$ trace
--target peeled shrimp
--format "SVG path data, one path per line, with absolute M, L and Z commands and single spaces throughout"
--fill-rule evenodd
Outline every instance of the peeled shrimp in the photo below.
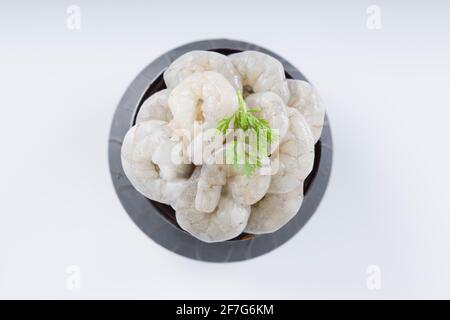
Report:
M 286 80 L 283 66 L 278 60 L 266 54 L 256 51 L 246 51 L 230 55 L 229 57 L 240 74 L 244 88 L 244 97 L 248 94 L 269 91 L 271 91 L 280 96 L 283 101 L 287 103 L 289 96 L 289 92 Z
M 215 151 L 208 160 L 208 163 L 216 163 L 212 165 L 203 165 L 203 167 L 210 168 L 221 168 L 220 174 L 211 170 L 205 171 L 209 173 L 209 185 L 218 185 L 223 186 L 226 182 L 226 190 L 231 197 L 238 203 L 245 206 L 248 206 L 257 202 L 263 197 L 269 188 L 271 177 L 270 172 L 266 172 L 264 165 L 268 165 L 270 161 L 268 157 L 261 159 L 262 167 L 255 172 L 252 176 L 248 177 L 244 175 L 239 171 L 232 168 L 231 164 L 235 162 L 234 157 L 235 152 L 242 155 L 245 152 L 249 152 L 249 147 L 244 143 L 238 141 L 234 150 L 234 144 L 228 143 Z M 202 174 L 205 172 L 202 167 Z M 253 160 L 248 158 L 247 161 Z
M 260 171 L 258 171 L 249 177 L 239 174 L 232 174 L 229 178 L 227 185 L 234 200 L 239 203 L 243 205 L 250 205 L 254 204 L 263 198 L 267 191 L 270 185 L 271 177 L 270 175 L 262 175 Z
M 223 147 L 223 142 L 225 137 L 215 129 L 211 129 L 200 132 L 196 136 L 194 131 L 195 138 L 191 140 L 187 148 L 187 155 L 189 160 L 196 165 L 208 164 L 212 164 L 216 163 L 213 157 L 216 152 Z
M 205 165 L 202 166 L 197 188 L 197 193 L 195 199 L 195 209 L 204 212 L 213 212 L 216 208 L 219 202 L 221 196 L 222 188 L 227 182 L 226 175 L 227 177 L 226 168 L 224 165 L 215 165 L 217 164 L 209 165 Z
M 275 232 L 283 226 L 296 215 L 301 206 L 303 199 L 303 188 L 300 186 L 290 192 L 281 194 L 266 194 L 263 199 L 251 207 L 251 214 L 246 227 L 244 231 L 253 234 L 259 234 Z
M 279 96 L 271 92 L 261 92 L 259 93 L 251 94 L 244 100 L 249 108 L 258 108 L 262 110 L 256 114 L 260 118 L 262 118 L 268 121 L 272 129 L 277 130 L 277 139 L 273 143 L 271 147 L 271 151 L 274 151 L 286 134 L 289 126 L 289 120 L 286 106 Z
M 268 192 L 277 194 L 289 192 L 296 188 L 303 185 L 304 181 L 312 170 L 314 161 L 314 139 L 311 131 L 306 121 L 299 111 L 292 108 L 288 108 L 289 118 L 289 129 L 286 135 L 282 141 L 278 149 L 271 157 L 273 164 L 277 166 L 276 172 L 272 177 L 270 186 Z
M 164 73 L 164 79 L 168 88 L 173 89 L 186 78 L 197 72 L 210 71 L 215 71 L 223 75 L 236 90 L 241 90 L 242 86 L 239 74 L 228 57 L 217 52 L 205 51 L 201 51 L 197 50 L 186 53 L 175 60 Z
M 308 82 L 300 80 L 287 80 L 290 93 L 288 104 L 289 107 L 293 107 L 301 112 L 309 125 L 314 136 L 314 142 L 317 142 L 320 138 L 323 126 L 325 113 L 325 109 L 320 98 L 313 87 Z
M 200 124 L 203 129 L 216 128 L 218 120 L 231 115 L 238 109 L 238 103 L 236 91 L 222 75 L 213 71 L 206 71 L 204 72 L 195 73 L 188 77 L 171 91 L 168 101 L 169 107 L 173 115 L 173 126 L 178 128 L 187 130 L 193 133 L 194 124 Z
M 217 242 L 231 239 L 242 233 L 247 223 L 250 213 L 250 207 L 241 205 L 236 202 L 224 191 L 221 196 L 216 209 L 210 213 L 200 211 L 195 208 L 194 204 L 197 193 L 197 187 L 201 169 L 197 167 L 191 177 L 187 188 L 182 193 L 173 206 L 176 211 L 176 218 L 179 225 L 185 230 L 200 240 L 207 242 Z
M 121 151 L 121 155 L 122 165 L 125 173 L 134 187 L 145 196 L 153 200 L 167 204 L 171 204 L 183 191 L 187 184 L 187 179 L 192 171 L 192 166 L 187 164 L 174 164 L 170 146 L 174 146 L 174 142 L 170 140 L 171 134 L 171 130 L 164 121 L 154 120 L 138 123 L 128 131 L 124 139 Z
M 136 120 L 136 124 L 146 121 L 151 120 L 160 120 L 169 122 L 172 118 L 171 112 L 168 106 L 168 100 L 169 90 L 165 89 L 155 93 L 145 100 L 140 109 L 137 115 Z

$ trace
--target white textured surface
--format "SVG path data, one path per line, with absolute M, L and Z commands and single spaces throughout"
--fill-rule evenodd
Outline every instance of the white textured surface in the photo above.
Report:
M 366 27 L 366 8 L 373 3 L 366 1 L 308 3 L 281 0 L 262 5 L 257 15 L 249 15 L 256 3 L 241 1 L 235 3 L 203 1 L 200 10 L 191 10 L 185 1 L 167 1 L 152 5 L 145 1 L 118 4 L 77 1 L 82 11 L 81 31 L 66 30 L 66 7 L 73 3 L 37 2 L 2 4 L 0 12 L 1 115 L 0 128 L 2 144 L 0 195 L 0 297 L 76 298 L 116 297 L 167 298 L 387 298 L 450 297 L 450 201 L 448 195 L 450 152 L 448 148 L 449 126 L 450 41 L 448 13 L 450 5 L 441 0 L 421 3 L 378 1 L 382 14 L 382 29 L 370 31 Z M 301 69 L 317 87 L 327 107 L 334 140 L 333 172 L 327 193 L 318 211 L 304 229 L 288 243 L 265 256 L 241 263 L 213 264 L 192 261 L 176 255 L 154 244 L 131 222 L 115 196 L 107 166 L 107 138 L 113 112 L 120 97 L 134 76 L 150 61 L 163 52 L 186 42 L 213 37 L 226 37 L 250 41 L 273 50 Z M 382 290 L 371 291 L 366 288 L 366 267 L 378 264 L 382 272 Z M 77 264 L 81 269 L 81 290 L 66 290 L 66 267 Z M 170 10 L 170 23 L 164 18 Z

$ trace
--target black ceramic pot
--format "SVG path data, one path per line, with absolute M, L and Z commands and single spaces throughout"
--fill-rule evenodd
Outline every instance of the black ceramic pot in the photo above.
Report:
M 193 42 L 171 50 L 150 63 L 133 81 L 124 94 L 120 101 L 114 116 L 109 137 L 109 166 L 116 193 L 129 216 L 146 235 L 162 246 L 178 254 L 194 259 L 213 262 L 228 262 L 239 261 L 253 258 L 268 252 L 280 246 L 297 233 L 306 223 L 316 210 L 323 196 L 329 180 L 332 161 L 332 142 L 329 124 L 326 116 L 321 138 L 315 145 L 315 160 L 313 169 L 305 182 L 304 188 L 305 194 L 302 205 L 298 213 L 292 220 L 279 230 L 271 234 L 255 235 L 243 234 L 232 240 L 216 243 L 205 243 L 197 239 L 179 227 L 176 221 L 174 212 L 171 207 L 148 199 L 135 190 L 125 175 L 121 163 L 120 151 L 123 139 L 128 129 L 134 125 L 135 119 L 141 105 L 149 96 L 158 91 L 165 88 L 163 73 L 174 60 L 185 53 L 194 50 L 206 50 L 215 51 L 226 55 L 247 50 L 256 50 L 270 55 L 277 59 L 283 64 L 287 78 L 306 80 L 302 73 L 287 61 L 276 54 L 264 48 L 246 42 L 223 39 L 215 39 Z

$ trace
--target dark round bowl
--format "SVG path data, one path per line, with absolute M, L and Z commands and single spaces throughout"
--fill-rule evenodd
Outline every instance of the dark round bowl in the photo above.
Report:
M 126 133 L 135 123 L 136 116 L 143 102 L 154 93 L 166 87 L 163 78 L 163 73 L 174 60 L 185 53 L 194 50 L 206 50 L 218 52 L 226 55 L 247 50 L 256 50 L 270 55 L 277 59 L 283 64 L 287 78 L 308 81 L 299 70 L 278 55 L 264 48 L 246 42 L 223 39 L 216 39 L 189 43 L 169 51 L 152 62 L 135 78 L 122 97 L 114 115 L 109 138 L 109 163 L 111 175 L 116 192 L 124 208 L 131 218 L 144 233 L 160 245 L 178 254 L 194 259 L 215 262 L 228 262 L 246 260 L 266 253 L 276 248 L 286 242 L 303 227 L 316 210 L 325 192 L 330 176 L 332 160 L 332 141 L 328 118 L 326 117 L 321 137 L 315 146 L 315 159 L 313 169 L 305 182 L 304 187 L 305 196 L 301 207 L 296 216 L 287 223 L 284 227 L 273 233 L 261 235 L 242 234 L 237 238 L 227 241 L 215 243 L 206 243 L 199 240 L 180 228 L 176 221 L 174 211 L 170 206 L 150 200 L 139 193 L 131 184 L 125 175 L 121 163 L 120 152 L 123 139 Z

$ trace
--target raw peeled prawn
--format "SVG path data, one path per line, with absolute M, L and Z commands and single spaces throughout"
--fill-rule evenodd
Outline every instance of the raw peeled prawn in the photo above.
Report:
M 256 51 L 243 51 L 245 52 L 236 53 L 229 56 L 230 59 L 239 73 L 240 74 L 244 90 L 244 95 L 254 93 L 269 91 L 273 92 L 279 96 L 286 104 L 289 97 L 289 92 L 285 76 L 283 65 L 276 59 L 269 55 Z
M 188 145 L 186 151 L 188 160 L 196 165 L 208 164 L 212 164 L 216 163 L 215 159 L 213 158 L 215 153 L 219 150 L 223 148 L 223 144 L 225 137 L 215 129 L 211 129 L 200 132 L 196 135 Z
M 268 157 L 264 157 L 260 159 L 262 167 L 257 170 L 253 175 L 249 176 L 244 175 L 240 170 L 235 170 L 231 165 L 234 161 L 234 150 L 238 153 L 248 152 L 249 148 L 247 144 L 238 141 L 235 149 L 233 143 L 227 143 L 217 150 L 210 157 L 208 163 L 215 162 L 215 165 L 203 165 L 203 167 L 212 168 L 217 167 L 221 168 L 220 174 L 212 170 L 208 170 L 211 182 L 208 185 L 219 184 L 222 186 L 226 183 L 227 192 L 234 200 L 242 205 L 247 206 L 254 204 L 262 198 L 269 188 L 271 177 L 267 169 L 270 169 L 270 161 Z M 249 162 L 256 159 L 247 158 Z M 226 173 L 226 177 L 222 176 Z M 202 174 L 204 173 L 202 167 Z
M 253 114 L 257 115 L 260 118 L 262 118 L 269 122 L 270 128 L 277 131 L 277 137 L 273 143 L 272 142 L 270 153 L 274 151 L 286 134 L 289 126 L 289 120 L 286 106 L 279 96 L 272 92 L 268 91 L 266 92 L 255 93 L 248 96 L 245 100 L 248 108 L 258 108 L 262 110 Z
M 225 165 L 215 165 L 217 164 L 208 165 L 206 164 L 202 166 L 197 188 L 197 193 L 195 199 L 195 209 L 204 212 L 213 212 L 216 208 L 219 202 L 221 196 L 222 188 L 227 182 L 227 171 Z
M 207 71 L 192 74 L 172 90 L 169 96 L 168 104 L 173 116 L 172 122 L 174 127 L 187 130 L 193 133 L 194 124 L 200 124 L 203 129 L 215 128 L 219 120 L 225 117 L 232 115 L 238 108 L 238 102 L 235 89 L 229 83 L 221 74 L 213 71 Z
M 242 90 L 242 86 L 239 74 L 238 73 L 233 64 L 228 57 L 217 52 L 196 50 L 184 54 L 175 60 L 164 73 L 164 80 L 168 88 L 172 89 L 174 88 L 188 77 L 197 72 L 210 71 L 215 71 L 223 75 L 236 90 Z
M 303 188 L 301 186 L 289 192 L 281 194 L 273 194 L 269 193 L 264 196 L 264 198 L 251 207 L 251 214 L 246 227 L 244 231 L 253 234 L 261 234 L 275 232 L 283 226 L 296 215 L 301 206 L 303 199 Z
M 217 242 L 231 239 L 241 234 L 247 224 L 250 213 L 250 207 L 241 205 L 236 202 L 225 192 L 223 192 L 217 206 L 213 212 L 209 213 L 197 210 L 194 205 L 197 192 L 197 187 L 201 169 L 197 166 L 189 181 L 188 186 L 181 194 L 173 206 L 176 211 L 176 218 L 179 225 L 185 230 L 197 238 L 205 242 Z
M 263 198 L 267 191 L 270 185 L 271 177 L 270 175 L 265 175 L 261 174 L 261 170 L 259 170 L 249 177 L 241 174 L 232 174 L 229 178 L 227 185 L 234 200 L 239 203 L 243 205 L 250 205 L 254 204 Z
M 309 173 L 312 169 L 314 158 L 314 143 L 312 134 L 306 122 L 300 112 L 292 108 L 288 108 L 289 118 L 289 130 L 276 151 L 271 157 L 273 161 L 279 164 L 278 170 L 271 178 L 270 186 L 263 198 L 251 207 L 251 214 L 245 232 L 256 234 L 260 234 L 274 232 L 286 224 L 298 211 L 301 205 L 303 198 L 303 183 Z
M 323 103 L 312 85 L 305 81 L 299 80 L 287 80 L 290 93 L 288 104 L 289 107 L 292 107 L 300 111 L 309 125 L 314 136 L 314 142 L 317 142 L 320 138 L 324 122 L 325 110 Z
M 165 89 L 155 93 L 145 100 L 140 109 L 137 115 L 136 120 L 136 124 L 146 121 L 151 120 L 160 120 L 168 122 L 172 119 L 172 115 L 170 110 L 168 106 L 168 100 L 169 90 Z
M 271 178 L 271 183 L 268 192 L 277 194 L 289 192 L 296 188 L 303 185 L 304 181 L 312 170 L 314 161 L 314 139 L 311 131 L 306 121 L 299 111 L 292 108 L 288 108 L 289 120 L 289 128 L 287 134 L 281 142 L 278 149 L 275 153 L 271 155 L 272 165 L 277 167 L 274 174 Z
M 134 187 L 146 197 L 159 202 L 170 204 L 182 193 L 187 184 L 187 179 L 192 171 L 192 166 L 189 164 L 177 164 L 173 162 L 173 155 L 170 146 L 175 147 L 176 143 L 170 140 L 171 134 L 171 130 L 164 121 L 154 120 L 149 120 L 138 124 L 131 128 L 127 133 L 124 139 L 121 151 L 121 159 L 123 168 L 126 175 Z

